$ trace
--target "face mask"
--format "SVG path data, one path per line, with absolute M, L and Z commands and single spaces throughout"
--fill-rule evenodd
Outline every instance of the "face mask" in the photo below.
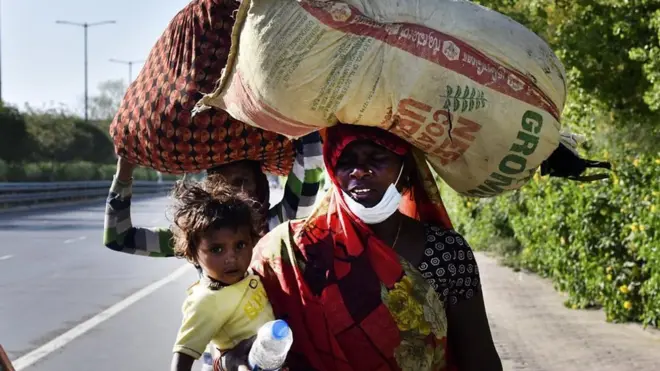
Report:
M 398 210 L 402 197 L 401 193 L 397 190 L 396 186 L 403 170 L 403 164 L 395 182 L 389 186 L 384 195 L 379 203 L 372 207 L 368 208 L 359 203 L 342 190 L 342 194 L 347 205 L 353 214 L 367 224 L 378 224 L 386 220 Z

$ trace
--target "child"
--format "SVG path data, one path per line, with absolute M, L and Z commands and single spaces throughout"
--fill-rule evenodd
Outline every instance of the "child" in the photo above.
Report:
M 202 272 L 200 280 L 189 288 L 187 298 L 182 306 L 183 320 L 173 350 L 172 371 L 190 371 L 195 360 L 201 356 L 209 342 L 221 351 L 229 350 L 245 339 L 252 337 L 262 325 L 274 319 L 271 307 L 259 277 L 248 271 L 254 245 L 258 239 L 258 204 L 242 193 L 211 176 L 202 182 L 185 184 L 180 181 L 174 192 L 173 225 L 175 252 L 200 268 Z

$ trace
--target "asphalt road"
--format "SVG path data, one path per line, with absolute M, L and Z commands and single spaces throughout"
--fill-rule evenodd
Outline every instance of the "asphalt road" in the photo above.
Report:
M 103 202 L 57 210 L 36 211 L 0 215 L 0 343 L 8 352 L 18 371 L 65 371 L 168 370 L 171 357 L 171 346 L 180 321 L 180 309 L 187 287 L 196 280 L 196 271 L 186 263 L 177 259 L 148 258 L 117 253 L 106 249 L 102 244 Z M 603 312 L 568 310 L 562 304 L 564 297 L 553 290 L 551 282 L 530 274 L 513 272 L 483 254 L 477 253 L 487 309 L 495 342 L 506 370 L 555 371 L 660 370 L 660 333 L 642 331 L 638 325 L 618 325 L 605 323 Z M 142 226 L 168 225 L 164 211 L 169 200 L 163 197 L 133 201 L 133 223 Z M 282 196 L 276 192 L 272 201 Z
M 151 258 L 118 253 L 105 248 L 102 243 L 104 202 L 98 201 L 91 204 L 0 215 L 0 342 L 19 371 L 122 370 L 167 370 L 171 357 L 171 348 L 180 320 L 180 309 L 187 287 L 196 280 L 196 271 L 184 261 L 174 258 Z M 133 224 L 137 226 L 168 226 L 165 210 L 169 200 L 164 197 L 134 200 L 132 208 Z M 282 193 L 275 191 L 271 200 L 276 201 Z M 143 289 L 155 283 L 161 287 Z

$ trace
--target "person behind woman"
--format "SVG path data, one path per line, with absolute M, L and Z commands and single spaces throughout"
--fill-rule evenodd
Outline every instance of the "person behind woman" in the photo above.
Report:
M 276 316 L 289 322 L 295 339 L 287 364 L 290 370 L 342 371 L 363 370 L 445 370 L 478 371 L 502 370 L 501 362 L 493 342 L 483 300 L 477 264 L 472 251 L 463 237 L 453 230 L 428 167 L 422 156 L 414 156 L 408 143 L 382 129 L 343 125 L 328 128 L 322 153 L 333 187 L 322 204 L 306 221 L 294 221 L 281 225 L 264 237 L 255 248 L 252 267 L 261 278 Z M 244 367 L 248 341 L 224 355 L 228 370 Z
M 270 192 L 268 180 L 257 161 L 243 160 L 217 166 L 207 171 L 209 175 L 221 175 L 212 179 L 228 184 L 242 190 L 262 205 L 262 221 L 264 225 L 264 233 L 287 220 L 304 218 L 309 215 L 315 202 L 323 172 L 323 164 L 320 154 L 322 150 L 321 137 L 316 132 L 293 142 L 296 150 L 294 164 L 286 182 L 282 201 L 275 205 L 269 205 Z M 104 230 L 104 244 L 107 248 L 119 252 L 157 257 L 175 257 L 172 233 L 169 227 L 148 228 L 134 227 L 131 218 L 132 186 L 132 176 L 136 165 L 120 157 L 117 164 L 117 171 L 112 182 L 106 204 Z

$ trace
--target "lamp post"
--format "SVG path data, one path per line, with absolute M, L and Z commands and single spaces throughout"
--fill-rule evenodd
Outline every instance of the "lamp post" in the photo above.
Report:
M 76 26 L 84 28 L 84 69 L 85 83 L 84 98 L 85 112 L 84 114 L 85 122 L 88 122 L 88 31 L 89 27 L 97 26 L 117 23 L 113 20 L 90 23 L 87 22 L 81 23 L 59 20 L 55 22 L 58 24 Z
M 128 85 L 130 85 L 132 81 L 132 68 L 134 64 L 138 63 L 142 63 L 145 61 L 143 60 L 138 60 L 126 61 L 114 59 L 110 59 L 109 61 L 115 63 L 123 64 L 128 65 Z

